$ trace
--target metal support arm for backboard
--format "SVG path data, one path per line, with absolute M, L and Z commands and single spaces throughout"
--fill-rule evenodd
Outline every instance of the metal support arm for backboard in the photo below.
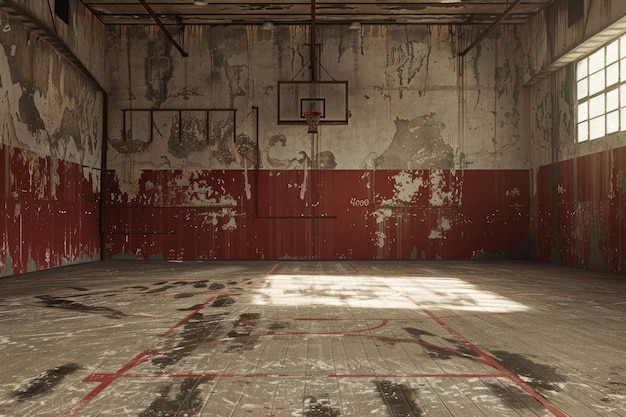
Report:
M 521 0 L 514 0 L 502 14 L 475 40 L 463 51 L 459 53 L 459 56 L 463 57 L 480 42 L 490 33 L 496 28 L 500 21 L 507 17 L 511 13 L 513 9 Z
M 184 57 L 188 57 L 188 54 L 181 46 L 173 37 L 172 35 L 160 19 L 147 3 L 145 0 L 139 0 L 139 1 L 157 24 L 166 36 L 181 54 Z

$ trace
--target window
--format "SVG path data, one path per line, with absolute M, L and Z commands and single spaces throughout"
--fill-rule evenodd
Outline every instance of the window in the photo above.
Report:
M 55 14 L 62 20 L 66 23 L 69 23 L 69 1 L 67 0 L 56 0 L 55 3 Z
M 578 108 L 577 112 L 578 130 L 578 141 L 582 142 L 599 138 L 620 131 L 626 131 L 626 34 L 577 62 L 576 68 Z

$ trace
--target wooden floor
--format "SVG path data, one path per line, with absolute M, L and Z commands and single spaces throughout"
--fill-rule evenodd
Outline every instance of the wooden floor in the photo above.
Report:
M 212 416 L 394 416 L 626 416 L 626 277 L 528 262 L 333 262 L 296 261 L 272 262 L 127 262 L 92 263 L 0 279 L 0 416 Z

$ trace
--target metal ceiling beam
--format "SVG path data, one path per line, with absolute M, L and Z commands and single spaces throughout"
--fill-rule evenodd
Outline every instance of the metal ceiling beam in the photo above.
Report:
M 145 0 L 139 0 L 139 1 L 157 24 L 166 36 L 181 54 L 184 57 L 188 57 L 188 54 L 182 47 L 173 37 L 167 28 L 160 19 L 154 12 Z
M 496 20 L 475 40 L 463 51 L 459 53 L 459 56 L 463 57 L 472 49 L 479 43 L 490 33 L 498 26 L 499 22 L 505 18 L 511 13 L 515 6 L 521 2 L 521 0 L 514 0 Z

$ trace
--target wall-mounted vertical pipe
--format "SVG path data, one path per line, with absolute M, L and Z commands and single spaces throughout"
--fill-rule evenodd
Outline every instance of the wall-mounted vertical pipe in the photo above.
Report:
M 105 260 L 106 229 L 105 231 L 106 224 L 104 219 L 106 206 L 105 201 L 105 192 L 107 169 L 106 171 L 107 161 L 108 124 L 108 94 L 102 89 L 103 101 L 103 110 L 102 115 L 103 119 L 102 134 L 101 159 L 100 176 L 99 214 L 100 247 L 100 260 Z
M 259 217 L 259 183 L 260 163 L 261 159 L 260 154 L 259 131 L 259 111 L 258 106 L 251 106 L 255 113 L 255 119 L 256 153 L 255 171 L 254 186 L 254 216 L 255 218 Z
M 311 0 L 311 64 L 310 81 L 316 81 L 317 77 L 316 70 L 317 66 L 316 47 L 316 7 L 315 0 Z

